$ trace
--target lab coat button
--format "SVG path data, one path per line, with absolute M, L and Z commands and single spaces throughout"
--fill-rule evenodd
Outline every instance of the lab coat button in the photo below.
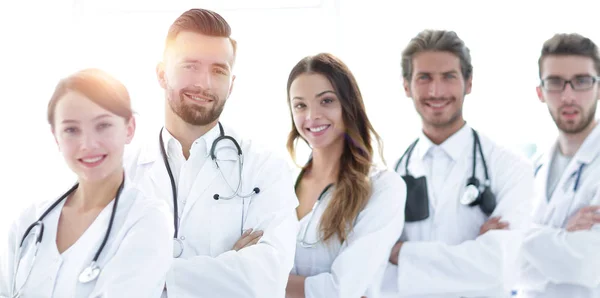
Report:
M 185 236 L 181 236 L 180 239 L 181 240 L 185 240 Z

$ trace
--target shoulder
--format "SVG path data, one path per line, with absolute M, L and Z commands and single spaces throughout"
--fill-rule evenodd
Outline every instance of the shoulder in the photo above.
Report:
M 12 229 L 16 231 L 21 234 L 32 224 L 37 221 L 38 221 L 42 214 L 43 214 L 57 202 L 70 188 L 66 188 L 62 193 L 55 194 L 54 198 L 36 202 L 30 204 L 22 210 L 13 222 Z
M 264 144 L 252 139 L 244 137 L 231 128 L 225 127 L 226 134 L 227 134 L 234 138 L 239 144 L 243 154 L 244 167 L 250 167 L 253 173 L 261 172 L 260 173 L 268 172 L 275 174 L 285 173 L 287 175 L 293 176 L 294 168 L 290 158 L 280 151 L 276 151 Z
M 372 193 L 371 200 L 378 201 L 392 201 L 403 204 L 405 202 L 407 189 L 406 184 L 399 174 L 387 168 L 380 166 L 374 166 L 371 171 L 370 178 L 372 186 Z
M 168 205 L 165 201 L 158 198 L 150 191 L 144 190 L 134 183 L 130 183 L 123 191 L 123 200 L 129 202 L 130 207 L 128 217 L 128 219 L 138 219 L 146 217 L 163 217 L 170 214 Z

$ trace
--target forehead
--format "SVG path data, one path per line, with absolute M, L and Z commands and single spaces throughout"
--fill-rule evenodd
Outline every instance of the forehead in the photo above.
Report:
M 332 84 L 325 76 L 321 74 L 314 73 L 306 74 L 306 73 L 298 76 L 292 83 L 290 87 L 290 93 L 291 97 L 297 96 L 301 97 L 312 98 L 317 94 L 324 91 L 335 91 Z
M 597 75 L 592 58 L 583 56 L 573 55 L 552 55 L 543 58 L 541 68 L 542 66 L 542 78 L 550 76 L 557 76 L 566 78 L 570 78 L 576 75 Z
M 455 71 L 460 72 L 460 59 L 455 55 L 449 52 L 439 51 L 425 51 L 417 54 L 413 56 L 413 73 L 442 73 L 451 71 Z
M 168 51 L 172 57 L 178 62 L 185 60 L 196 60 L 207 64 L 220 63 L 229 65 L 231 68 L 234 58 L 234 53 L 233 46 L 229 38 L 221 37 L 209 36 L 198 33 L 186 31 L 182 31 L 176 36 L 175 40 L 170 43 Z
M 75 91 L 69 91 L 59 99 L 55 108 L 55 119 L 59 122 L 66 119 L 73 120 L 84 120 L 95 117 L 101 114 L 107 114 L 117 116 L 94 102 L 82 93 Z

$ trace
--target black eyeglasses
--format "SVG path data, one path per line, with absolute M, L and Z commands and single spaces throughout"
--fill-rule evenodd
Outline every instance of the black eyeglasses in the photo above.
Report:
M 546 78 L 541 81 L 541 86 L 546 90 L 550 92 L 562 92 L 565 88 L 568 83 L 574 91 L 583 91 L 591 89 L 594 85 L 600 78 L 600 77 L 594 76 L 584 75 L 586 76 L 577 76 L 571 80 L 567 80 L 560 78 L 556 77 Z

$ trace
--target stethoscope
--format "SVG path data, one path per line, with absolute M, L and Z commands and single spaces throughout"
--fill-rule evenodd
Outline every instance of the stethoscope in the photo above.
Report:
M 489 175 L 486 161 L 484 157 L 480 140 L 478 133 L 473 128 L 472 130 L 473 138 L 473 148 L 472 171 L 472 175 L 468 178 L 466 188 L 460 200 L 460 204 L 472 207 L 478 205 L 482 206 L 482 211 L 488 215 L 492 213 L 495 207 L 495 197 L 491 191 L 491 181 Z M 408 171 L 408 165 L 413 151 L 419 139 L 416 139 L 409 147 L 396 164 L 395 171 L 397 172 L 405 156 L 407 157 L 405 164 L 406 176 L 409 176 L 416 180 Z M 476 176 L 476 170 L 477 152 L 481 158 L 485 177 L 484 183 L 480 183 Z M 417 198 L 419 201 L 423 199 L 428 200 L 426 192 L 423 193 L 424 198 Z M 419 218 L 428 217 L 427 209 L 421 211 L 427 213 Z M 411 203 L 410 200 L 407 199 L 407 204 Z
M 213 199 L 217 200 L 221 199 L 228 200 L 238 197 L 242 198 L 242 220 L 240 230 L 240 234 L 243 234 L 243 227 L 245 219 L 245 199 L 250 198 L 260 192 L 260 188 L 256 187 L 248 194 L 244 195 L 239 193 L 242 187 L 243 159 L 243 154 L 240 146 L 236 140 L 233 137 L 225 135 L 223 127 L 219 121 L 218 123 L 220 132 L 220 136 L 215 139 L 212 144 L 210 150 L 210 157 L 215 164 L 227 186 L 233 191 L 233 194 L 229 196 L 225 196 L 218 194 L 213 194 Z M 228 182 L 219 166 L 215 151 L 219 141 L 228 140 L 232 142 L 236 148 L 238 156 L 238 178 L 239 178 L 237 187 L 234 190 Z M 161 154 L 169 176 L 172 191 L 174 214 L 174 230 L 173 257 L 177 258 L 182 255 L 184 248 L 182 240 L 178 238 L 179 226 L 177 194 L 177 187 L 169 164 L 162 137 L 162 128 L 159 134 L 159 141 Z
M 309 242 L 306 240 L 306 236 L 310 226 L 311 226 L 312 220 L 315 212 L 321 203 L 323 197 L 327 192 L 333 185 L 334 184 L 328 184 L 320 194 L 317 200 L 313 206 L 309 216 L 308 221 L 303 231 L 301 239 L 299 242 L 302 247 L 305 248 L 312 248 L 316 246 L 316 244 L 320 242 L 320 240 L 318 240 L 314 242 Z
M 28 280 L 33 269 L 41 241 L 42 241 L 44 229 L 43 219 L 57 206 L 73 192 L 80 185 L 77 183 L 48 208 L 39 218 L 39 219 L 27 228 L 18 248 L 17 258 L 15 260 L 15 266 L 13 278 L 12 293 L 12 298 L 20 297 L 21 292 Z M 103 249 L 106 244 L 110 234 L 114 220 L 119 198 L 124 186 L 124 178 L 117 192 L 111 214 L 109 224 L 102 243 L 98 249 L 91 262 L 79 275 L 78 281 L 82 283 L 87 283 L 97 279 L 101 271 L 100 267 L 98 266 L 97 261 Z M 33 259 L 24 281 L 20 288 L 17 291 L 17 275 L 22 257 L 23 250 L 22 250 L 24 242 L 29 235 L 35 235 L 35 238 Z M 35 227 L 39 232 L 37 233 L 30 233 Z
M 577 192 L 578 188 L 579 188 L 580 180 L 585 164 L 583 163 L 581 163 L 577 170 L 571 174 L 571 178 L 575 177 L 575 181 L 573 187 L 573 191 L 574 193 Z M 539 171 L 543 166 L 543 164 L 539 164 L 535 169 L 534 173 L 534 177 L 537 177 L 537 175 Z M 551 198 L 547 198 L 548 200 Z

